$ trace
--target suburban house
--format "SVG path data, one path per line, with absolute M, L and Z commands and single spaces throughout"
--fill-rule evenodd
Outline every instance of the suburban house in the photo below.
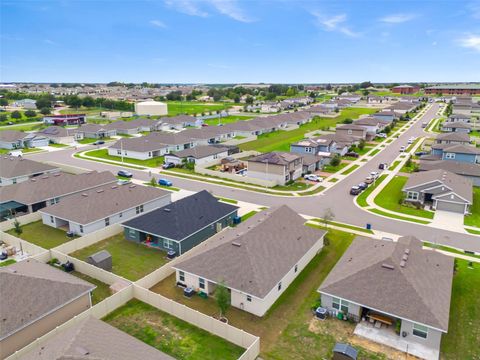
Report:
M 5 155 L 0 155 L 0 186 L 3 186 L 20 183 L 34 177 L 44 174 L 48 174 L 60 172 L 59 168 L 50 165 L 20 157 L 16 157 Z
M 115 135 L 119 134 L 128 135 L 134 135 L 139 133 L 139 126 L 135 123 L 132 121 L 130 121 L 119 120 L 106 125 L 105 124 L 105 129 L 111 130 L 115 130 Z
M 173 266 L 176 271 L 176 280 L 178 284 L 192 288 L 208 295 L 214 294 L 217 285 L 221 283 L 229 289 L 231 305 L 235 307 L 258 316 L 263 316 L 273 304 L 322 248 L 325 231 L 314 229 L 304 225 L 305 219 L 288 207 L 285 205 L 260 212 L 234 228 L 229 228 L 211 238 L 199 251 Z
M 472 203 L 473 199 L 472 181 L 467 178 L 442 169 L 418 172 L 411 175 L 402 190 L 405 194 L 405 201 L 421 204 L 427 206 L 431 206 L 432 209 L 449 211 L 458 213 L 467 214 Z
M 87 124 L 83 124 L 73 131 L 79 133 L 85 138 L 92 138 L 97 139 L 108 138 L 116 135 L 116 130 L 111 128 L 109 124 L 105 125 L 93 124 L 89 123 Z
M 384 102 L 385 101 L 384 97 L 375 95 L 370 95 L 368 96 L 367 97 L 367 103 L 370 104 L 380 104 Z
M 36 134 L 44 137 L 48 139 L 50 143 L 61 144 L 68 144 L 66 145 L 72 144 L 79 140 L 83 140 L 83 134 L 78 132 L 73 131 L 73 129 L 69 129 L 59 126 L 51 126 L 37 132 Z
M 403 115 L 416 109 L 418 105 L 418 104 L 407 102 L 403 102 L 399 101 L 383 109 L 386 110 L 390 110 Z
M 302 168 L 302 175 L 313 173 L 318 170 L 322 169 L 324 165 L 326 165 L 330 162 L 331 158 L 330 156 L 321 155 L 305 154 L 301 154 L 303 167 Z
M 9 150 L 25 148 L 32 148 L 45 146 L 49 146 L 49 139 L 43 136 L 32 133 L 26 133 L 21 131 L 13 130 L 4 130 L 0 132 L 0 148 Z
M 187 115 L 179 115 L 172 117 L 163 117 L 158 121 L 157 130 L 161 130 L 165 131 L 172 130 L 181 130 L 187 127 L 201 127 L 203 123 L 203 120 L 200 120 L 195 117 Z
M 461 162 L 453 160 L 435 160 L 425 161 L 421 160 L 419 164 L 419 171 L 425 171 L 436 170 L 440 169 L 451 172 L 458 175 L 463 176 L 471 180 L 474 186 L 480 186 L 480 165 L 471 163 Z
M 237 215 L 238 207 L 233 205 L 221 202 L 207 191 L 204 190 L 137 217 L 128 221 L 123 224 L 125 238 L 129 240 L 166 251 L 174 251 L 176 255 L 181 255 L 225 228 L 233 224 L 233 220 Z
M 39 337 L 52 330 L 66 321 L 91 307 L 91 293 L 95 288 L 95 286 L 77 277 L 48 265 L 32 259 L 27 259 L 5 267 L 0 267 L 0 282 L 2 290 L 0 294 L 0 315 L 2 319 L 2 325 L 0 329 L 0 358 L 4 359 L 16 351 L 31 343 Z
M 334 110 L 330 107 L 322 106 L 322 104 L 318 105 L 312 106 L 303 110 L 304 111 L 309 113 L 313 116 L 318 116 L 329 115 L 334 113 Z
M 262 154 L 252 157 L 247 160 L 247 176 L 249 177 L 261 179 L 275 182 L 279 185 L 285 185 L 287 182 L 297 180 L 302 174 L 303 164 L 301 155 L 292 153 L 282 152 L 271 152 Z
M 37 108 L 36 104 L 36 100 L 32 99 L 21 99 L 21 100 L 14 101 L 12 105 L 15 107 L 20 107 L 27 110 L 36 110 Z
M 327 134 L 324 134 L 315 139 L 323 139 L 329 141 L 334 141 L 336 145 L 332 152 L 338 154 L 342 156 L 346 154 L 352 145 L 356 145 L 360 142 L 360 138 L 355 136 L 336 133 L 331 133 Z
M 452 160 L 476 164 L 480 164 L 480 149 L 473 146 L 461 144 L 441 144 L 432 144 L 432 151 L 430 156 L 421 157 L 422 160 Z
M 438 144 L 459 144 L 466 145 L 470 144 L 470 137 L 468 134 L 459 132 L 455 132 L 451 133 L 442 133 L 437 135 L 435 139 L 435 143 Z
M 86 122 L 86 114 L 62 114 L 58 115 L 48 115 L 43 117 L 43 122 L 46 124 L 50 124 L 59 126 L 74 125 L 78 125 L 85 124 Z
M 187 149 L 175 153 L 165 154 L 165 163 L 172 163 L 176 165 L 182 164 L 184 161 L 198 165 L 208 163 L 228 156 L 228 148 L 222 148 L 221 146 L 202 145 Z
M 413 94 L 419 91 L 420 91 L 420 87 L 416 85 L 415 86 L 407 85 L 397 85 L 399 86 L 392 87 L 391 91 L 394 93 L 405 94 Z
M 129 184 L 123 185 L 109 185 L 89 190 L 66 197 L 61 201 L 40 210 L 44 224 L 56 228 L 63 228 L 72 233 L 83 235 L 106 227 L 113 224 L 126 221 L 145 212 L 148 212 L 170 203 L 171 201 L 171 193 L 166 191 L 151 187 Z
M 470 133 L 472 128 L 471 124 L 463 122 L 443 122 L 441 130 L 444 132 L 457 132 Z
M 378 119 L 386 121 L 391 122 L 394 120 L 398 119 L 401 115 L 392 110 L 383 110 L 376 113 L 372 114 L 372 117 L 378 118 Z
M 294 153 L 303 154 L 312 154 L 316 155 L 320 154 L 324 154 L 326 155 L 331 153 L 336 152 L 337 148 L 335 140 L 331 138 L 324 138 L 319 137 L 315 138 L 310 138 L 304 139 L 290 145 L 290 151 Z
M 444 121 L 447 122 L 459 122 L 470 123 L 471 121 L 471 116 L 466 115 L 462 114 L 452 114 Z
M 56 334 L 35 346 L 19 359 L 24 360 L 57 359 L 90 359 L 113 360 L 149 359 L 154 360 L 175 360 L 172 357 L 164 353 L 128 334 L 102 321 L 91 316 L 89 316 L 70 327 L 63 329 Z
M 341 313 L 349 319 L 359 323 L 354 330 L 355 334 L 386 345 L 415 356 L 430 360 L 439 358 L 441 337 L 448 329 L 454 262 L 454 258 L 435 251 L 423 249 L 421 241 L 412 236 L 404 236 L 393 242 L 357 236 L 318 289 L 321 296 L 321 304 L 333 315 Z
M 99 172 L 93 171 L 76 175 L 65 173 L 57 172 L 53 174 L 46 174 L 31 178 L 28 180 L 17 184 L 0 187 L 0 212 L 1 218 L 12 214 L 29 213 L 37 211 L 49 205 L 55 204 L 65 197 L 87 190 L 97 187 L 116 183 L 117 179 L 111 172 L 107 171 Z
M 336 127 L 336 133 L 342 135 L 347 135 L 354 136 L 360 139 L 366 140 L 367 136 L 367 128 L 359 125 L 351 124 L 344 124 Z
M 368 117 L 361 118 L 353 122 L 354 125 L 361 126 L 367 129 L 367 134 L 371 135 L 372 136 L 376 136 L 376 134 L 382 131 L 387 126 L 391 123 L 390 122 L 386 120 L 382 120 L 378 118 L 372 116 L 368 116 Z

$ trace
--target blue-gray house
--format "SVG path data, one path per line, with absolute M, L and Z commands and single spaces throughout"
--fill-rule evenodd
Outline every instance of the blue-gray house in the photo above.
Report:
M 175 251 L 176 255 L 181 255 L 192 248 L 233 223 L 233 218 L 237 216 L 238 207 L 233 205 L 221 202 L 207 191 L 204 190 L 130 220 L 123 224 L 125 239 L 166 251 Z
M 432 144 L 432 150 L 431 155 L 426 157 L 422 157 L 423 160 L 453 160 L 459 162 L 478 164 L 480 163 L 480 150 L 475 147 L 461 144 Z
M 304 154 L 317 155 L 320 153 L 331 153 L 336 151 L 336 143 L 333 139 L 317 138 L 304 139 L 296 143 L 290 144 L 290 151 L 294 153 L 300 154 Z

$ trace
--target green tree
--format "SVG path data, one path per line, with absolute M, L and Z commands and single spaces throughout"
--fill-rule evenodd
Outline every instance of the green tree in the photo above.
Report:
M 273 100 L 275 99 L 277 95 L 276 94 L 272 92 L 269 92 L 265 95 L 265 99 L 268 100 Z
M 24 112 L 24 115 L 27 117 L 32 118 L 30 117 L 34 117 L 36 116 L 36 112 L 32 110 L 28 110 Z
M 220 318 L 223 318 L 226 312 L 230 306 L 231 304 L 230 295 L 222 280 L 217 286 L 215 290 L 215 297 L 218 307 L 220 311 Z
M 12 112 L 10 116 L 13 119 L 18 119 L 22 118 L 22 116 L 20 112 L 21 111 L 16 110 Z
M 5 107 L 8 106 L 8 100 L 5 98 L 0 98 L 0 106 L 1 106 Z
M 358 147 L 361 151 L 362 150 L 365 148 L 365 140 L 363 139 L 361 139 L 358 145 Z
M 338 166 L 341 162 L 341 158 L 339 154 L 335 154 L 332 158 L 330 162 L 330 165 L 334 167 Z
M 253 104 L 254 100 L 255 99 L 251 96 L 247 96 L 247 98 L 245 100 L 246 104 Z
M 406 167 L 411 167 L 412 163 L 412 161 L 411 156 L 409 156 L 405 164 Z
M 14 224 L 14 232 L 18 235 L 16 236 L 20 236 L 23 232 L 23 229 L 22 229 L 20 224 L 16 218 L 15 219 L 13 226 Z
M 51 109 L 47 107 L 42 108 L 40 109 L 40 113 L 43 115 L 47 115 L 51 113 Z
M 3 122 L 7 120 L 8 118 L 9 117 L 5 114 L 0 114 L 0 122 Z
M 36 105 L 38 109 L 47 108 L 51 108 L 52 104 L 52 100 L 50 98 L 46 97 L 42 97 L 36 100 Z

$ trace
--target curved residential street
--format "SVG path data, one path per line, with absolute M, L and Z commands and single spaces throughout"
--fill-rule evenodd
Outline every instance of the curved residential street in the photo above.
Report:
M 404 235 L 412 234 L 423 240 L 451 246 L 472 251 L 480 252 L 480 237 L 436 228 L 430 225 L 424 225 L 383 217 L 366 211 L 358 207 L 354 202 L 354 198 L 349 193 L 349 189 L 360 182 L 372 171 L 378 171 L 378 165 L 385 162 L 391 164 L 398 155 L 400 147 L 407 144 L 408 139 L 413 136 L 418 137 L 427 135 L 423 132 L 422 123 L 434 119 L 439 108 L 439 104 L 432 104 L 425 114 L 416 121 L 414 125 L 388 145 L 371 160 L 324 192 L 319 195 L 300 197 L 294 197 L 276 196 L 232 188 L 224 186 L 187 179 L 160 175 L 164 178 L 170 179 L 176 187 L 192 191 L 209 190 L 219 196 L 267 206 L 286 204 L 302 214 L 321 218 L 326 209 L 330 208 L 334 212 L 336 221 L 363 227 L 369 222 L 374 230 L 393 234 Z M 28 155 L 32 160 L 47 161 L 93 170 L 109 170 L 115 173 L 119 170 L 119 166 L 76 158 L 72 155 L 79 150 L 71 149 Z M 148 171 L 127 169 L 133 173 L 135 178 L 146 181 L 151 180 Z M 85 147 L 81 149 L 86 151 L 90 147 Z

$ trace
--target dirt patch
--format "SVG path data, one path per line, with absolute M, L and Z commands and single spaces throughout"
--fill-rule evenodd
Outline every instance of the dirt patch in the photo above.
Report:
M 334 336 L 339 341 L 348 343 L 354 346 L 362 347 L 363 348 L 374 353 L 381 353 L 391 360 L 414 360 L 418 358 L 384 345 L 372 341 L 354 334 L 355 325 L 347 321 L 333 320 L 335 319 L 327 320 L 319 320 L 313 317 L 308 326 L 309 331 L 318 334 L 326 334 Z

